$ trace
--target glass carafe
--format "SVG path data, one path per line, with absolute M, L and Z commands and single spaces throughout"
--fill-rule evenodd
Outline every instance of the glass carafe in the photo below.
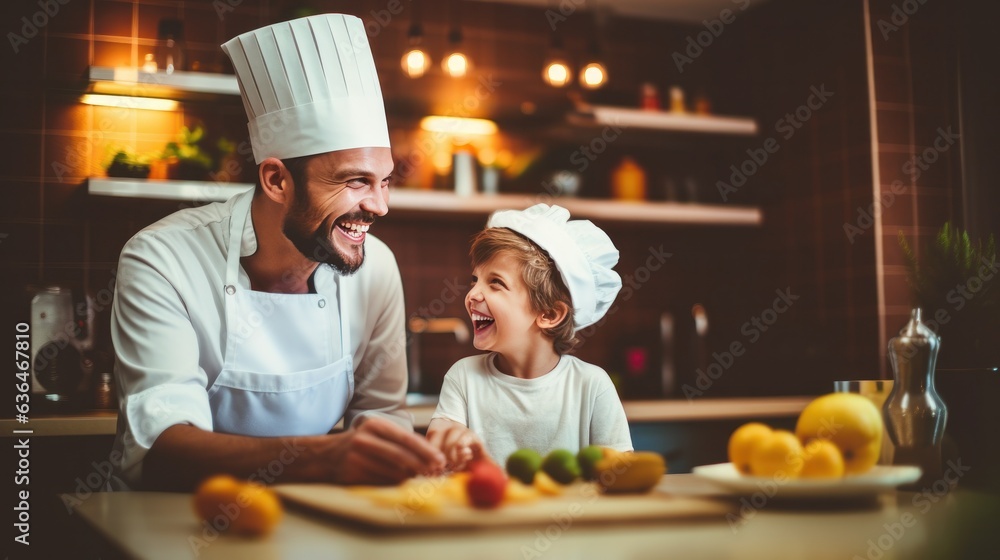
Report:
M 910 322 L 889 342 L 889 351 L 894 373 L 894 385 L 883 407 L 883 414 L 888 432 L 895 446 L 893 464 L 908 464 L 920 466 L 924 473 L 915 487 L 922 487 L 939 479 L 942 475 L 941 443 L 947 418 L 947 408 L 934 387 L 935 364 L 940 346 L 940 338 L 921 321 L 921 311 L 918 307 L 912 311 Z

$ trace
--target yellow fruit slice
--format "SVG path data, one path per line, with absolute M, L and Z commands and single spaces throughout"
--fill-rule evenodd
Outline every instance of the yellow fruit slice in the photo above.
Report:
M 741 426 L 734 431 L 729 440 L 728 447 L 728 456 L 731 463 L 743 474 L 750 474 L 750 459 L 754 450 L 773 433 L 773 429 L 763 423 L 751 422 Z
M 633 453 L 619 453 L 601 460 L 595 466 L 598 484 L 608 493 L 637 493 L 648 492 L 659 483 L 666 470 L 666 463 L 661 455 L 651 452 L 637 452 Z
M 528 486 L 516 479 L 512 478 L 508 480 L 503 502 L 510 503 L 529 503 L 540 498 L 540 492 L 535 486 Z
M 439 490 L 441 497 L 450 502 L 458 504 L 466 504 L 468 501 L 466 488 L 468 479 L 471 475 L 466 471 L 462 471 L 451 475 L 445 478 Z
M 563 492 L 563 486 L 558 483 L 543 471 L 538 471 L 535 475 L 533 485 L 539 492 L 546 495 L 555 496 L 561 495 Z
M 800 474 L 801 478 L 839 478 L 843 476 L 845 471 L 845 465 L 843 457 L 838 447 L 828 440 L 814 440 L 805 446 L 803 456 L 803 466 Z

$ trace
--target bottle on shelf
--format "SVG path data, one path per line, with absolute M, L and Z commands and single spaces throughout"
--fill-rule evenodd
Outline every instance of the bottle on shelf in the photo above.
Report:
M 156 51 L 156 61 L 158 69 L 170 75 L 175 71 L 185 71 L 183 45 L 183 24 L 180 20 L 164 19 L 159 21 L 158 32 L 158 39 Z
M 640 108 L 647 110 L 660 110 L 661 106 L 659 96 L 659 91 L 656 85 L 650 82 L 644 82 L 640 88 Z
M 669 89 L 670 105 L 670 112 L 681 113 L 686 112 L 685 99 L 685 95 L 683 89 L 678 86 L 673 86 Z
M 613 198 L 620 200 L 637 201 L 645 200 L 646 196 L 646 174 L 642 167 L 631 157 L 626 156 L 622 158 L 620 164 L 616 167 L 612 173 L 612 190 Z

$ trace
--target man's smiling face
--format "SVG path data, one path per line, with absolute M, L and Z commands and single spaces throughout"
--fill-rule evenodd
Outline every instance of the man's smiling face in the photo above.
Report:
M 384 216 L 388 212 L 389 180 L 394 166 L 390 148 L 356 148 L 317 155 L 310 158 L 305 165 L 305 185 L 294 184 L 291 202 L 283 223 L 283 233 L 306 258 L 332 266 L 342 274 L 353 274 L 363 263 L 366 232 L 377 216 Z

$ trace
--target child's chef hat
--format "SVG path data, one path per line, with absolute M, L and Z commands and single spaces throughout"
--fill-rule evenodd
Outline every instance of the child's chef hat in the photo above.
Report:
M 232 61 L 249 121 L 248 125 L 255 161 L 259 163 L 268 157 L 290 158 L 360 147 L 390 147 L 383 100 L 374 62 L 363 23 L 358 17 L 340 14 L 323 14 L 275 24 L 239 35 L 221 46 Z
M 508 228 L 526 237 L 545 250 L 553 260 L 570 294 L 574 308 L 574 326 L 577 331 L 595 323 L 607 312 L 622 286 L 621 277 L 612 269 L 619 261 L 619 253 L 607 234 L 588 220 L 571 220 L 568 210 L 562 207 L 537 204 L 523 211 L 507 210 L 493 212 L 486 226 Z

